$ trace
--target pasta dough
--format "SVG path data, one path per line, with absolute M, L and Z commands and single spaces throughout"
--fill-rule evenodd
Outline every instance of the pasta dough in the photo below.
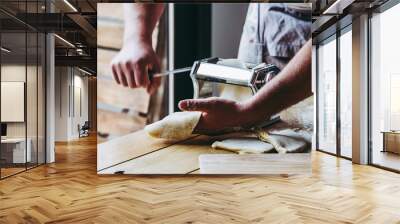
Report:
M 271 144 L 275 148 L 278 153 L 282 153 L 283 154 L 287 152 L 287 149 L 280 144 L 280 142 L 276 141 L 278 140 L 274 138 L 266 132 L 262 131 L 259 131 L 258 134 L 259 139 L 265 142 L 267 142 Z
M 236 152 L 240 154 L 250 154 L 248 153 L 260 154 L 266 152 L 272 151 L 274 148 L 271 144 L 267 143 L 266 143 L 255 138 L 234 138 L 232 139 L 228 139 L 221 141 L 217 141 L 212 144 L 212 148 L 217 149 L 217 148 L 231 151 Z
M 149 135 L 155 138 L 172 139 L 184 139 L 191 136 L 193 131 L 197 124 L 201 116 L 201 112 L 189 111 L 183 112 L 176 112 L 167 116 L 161 120 L 154 123 L 146 126 L 144 129 Z
M 216 149 L 223 149 L 239 153 L 240 154 L 252 153 L 255 154 L 272 152 L 285 153 L 295 153 L 306 152 L 310 150 L 310 145 L 309 138 L 304 133 L 298 132 L 288 129 L 272 133 L 260 132 L 258 134 L 259 139 L 255 138 L 236 138 L 228 139 L 221 141 L 217 141 L 212 144 L 212 147 Z
M 267 138 L 266 139 L 262 138 L 262 140 L 269 142 L 274 146 L 275 150 L 279 153 L 287 153 L 287 152 L 291 153 L 298 152 L 302 152 L 306 151 L 309 147 L 308 143 L 302 139 L 300 139 L 295 137 L 278 134 L 268 134 L 268 136 L 263 136 Z
M 242 102 L 248 99 L 253 95 L 252 90 L 248 87 L 241 86 L 228 84 L 222 84 L 220 82 L 218 86 L 219 88 L 217 95 L 222 98 L 232 100 L 239 102 Z M 247 66 L 243 62 L 238 59 L 233 58 L 231 59 L 225 59 L 218 62 L 216 63 L 218 64 L 226 66 L 238 68 L 247 69 Z
M 227 59 L 224 59 L 217 62 L 217 64 L 223 65 L 231 67 L 246 69 L 247 69 L 247 67 L 245 63 L 240 60 L 236 58 L 231 58 Z

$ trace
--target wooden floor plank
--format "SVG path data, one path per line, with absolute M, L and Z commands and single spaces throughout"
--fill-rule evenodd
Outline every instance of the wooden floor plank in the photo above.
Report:
M 12 167 L 2 167 L 1 169 L 0 167 L 1 171 L 1 176 L 5 177 L 8 176 L 21 172 L 23 172 L 25 169 L 25 167 L 16 167 L 18 168 Z
M 313 152 L 312 163 L 313 171 L 311 176 L 296 175 L 290 176 L 251 176 L 247 175 L 235 176 L 207 176 L 191 175 L 183 177 L 179 176 L 138 176 L 118 175 L 104 176 L 96 174 L 96 135 L 68 143 L 56 144 L 56 162 L 42 166 L 0 181 L 0 223 L 165 223 L 337 223 L 399 223 L 400 219 L 400 175 L 369 166 L 353 164 L 349 161 L 319 152 Z

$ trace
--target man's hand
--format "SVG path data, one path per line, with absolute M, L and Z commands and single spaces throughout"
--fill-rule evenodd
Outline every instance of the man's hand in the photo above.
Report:
M 126 42 L 121 50 L 117 55 L 112 61 L 111 65 L 114 78 L 117 83 L 130 88 L 142 87 L 147 88 L 147 91 L 151 94 L 155 91 L 160 84 L 160 78 L 149 79 L 148 71 L 158 72 L 160 69 L 160 62 L 158 58 L 151 45 L 151 41 L 143 40 L 131 40 Z
M 180 101 L 178 106 L 181 110 L 188 111 L 201 111 L 202 115 L 195 129 L 196 132 L 211 131 L 216 131 L 221 130 L 227 128 L 235 127 L 245 125 L 248 121 L 248 114 L 246 114 L 247 109 L 245 104 L 239 103 L 229 100 L 221 98 L 215 97 L 203 99 L 194 99 L 184 100 Z
M 152 34 L 158 21 L 164 10 L 164 4 L 140 4 L 142 3 L 130 4 L 124 4 L 124 16 L 125 20 L 124 37 L 124 43 L 122 49 L 112 61 L 111 65 L 114 78 L 118 84 L 122 84 L 123 86 L 132 88 L 139 87 L 145 87 L 150 94 L 153 93 L 160 84 L 160 78 L 149 78 L 148 71 L 159 72 L 160 68 L 160 62 L 152 47 Z

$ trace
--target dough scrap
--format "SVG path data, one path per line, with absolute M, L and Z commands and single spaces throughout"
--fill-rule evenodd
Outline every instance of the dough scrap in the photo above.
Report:
M 287 153 L 304 152 L 309 148 L 310 144 L 303 139 L 302 139 L 291 136 L 284 135 L 278 134 L 273 134 L 269 133 L 271 134 L 267 134 L 267 136 L 263 135 L 262 140 L 268 142 L 274 146 L 275 150 L 279 153 Z
M 184 139 L 190 137 L 200 118 L 202 112 L 192 111 L 187 111 L 183 112 L 176 112 L 167 116 L 161 120 L 146 126 L 144 129 L 150 137 L 168 139 L 173 140 L 177 140 Z
M 212 144 L 212 148 L 217 149 L 223 149 L 239 153 L 240 154 L 246 154 L 251 153 L 256 154 L 273 152 L 275 151 L 279 153 L 299 153 L 306 152 L 310 150 L 310 136 L 308 136 L 307 132 L 296 131 L 289 129 L 283 129 L 285 130 L 275 131 L 271 133 L 262 132 L 262 134 L 258 133 L 260 138 L 236 138 L 226 139 L 222 141 L 217 141 Z
M 275 148 L 277 152 L 283 154 L 287 152 L 288 150 L 280 144 L 280 142 L 276 139 L 267 133 L 268 132 L 263 131 L 259 131 L 258 134 L 259 139 L 265 142 L 267 142 L 271 144 Z
M 212 148 L 217 149 L 223 149 L 239 153 L 240 154 L 247 154 L 251 153 L 255 154 L 259 154 L 272 151 L 274 148 L 271 144 L 261 141 L 256 138 L 231 138 L 233 139 L 228 139 L 221 141 L 217 141 L 212 144 Z

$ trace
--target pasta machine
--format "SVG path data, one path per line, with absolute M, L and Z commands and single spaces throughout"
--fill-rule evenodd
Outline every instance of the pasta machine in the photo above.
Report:
M 249 98 L 260 90 L 263 86 L 277 75 L 281 71 L 278 67 L 272 64 L 260 63 L 262 64 L 254 64 L 242 63 L 236 59 L 209 58 L 200 60 L 194 62 L 193 66 L 155 74 L 152 74 L 152 77 L 160 77 L 179 73 L 190 72 L 190 76 L 192 80 L 194 91 L 193 99 L 212 97 L 220 97 L 240 102 Z M 266 127 L 280 120 L 279 115 L 274 115 L 256 127 Z
M 263 86 L 280 72 L 280 70 L 276 65 L 263 63 L 257 65 L 255 64 L 241 63 L 240 66 L 225 63 L 223 62 L 231 59 L 209 58 L 200 60 L 194 62 L 193 66 L 154 74 L 151 77 L 157 77 L 186 72 L 190 71 L 190 76 L 192 80 L 194 89 L 194 98 L 201 98 L 213 96 L 220 96 L 223 88 L 219 87 L 220 86 L 232 85 L 241 87 L 247 90 L 250 95 L 256 94 Z

